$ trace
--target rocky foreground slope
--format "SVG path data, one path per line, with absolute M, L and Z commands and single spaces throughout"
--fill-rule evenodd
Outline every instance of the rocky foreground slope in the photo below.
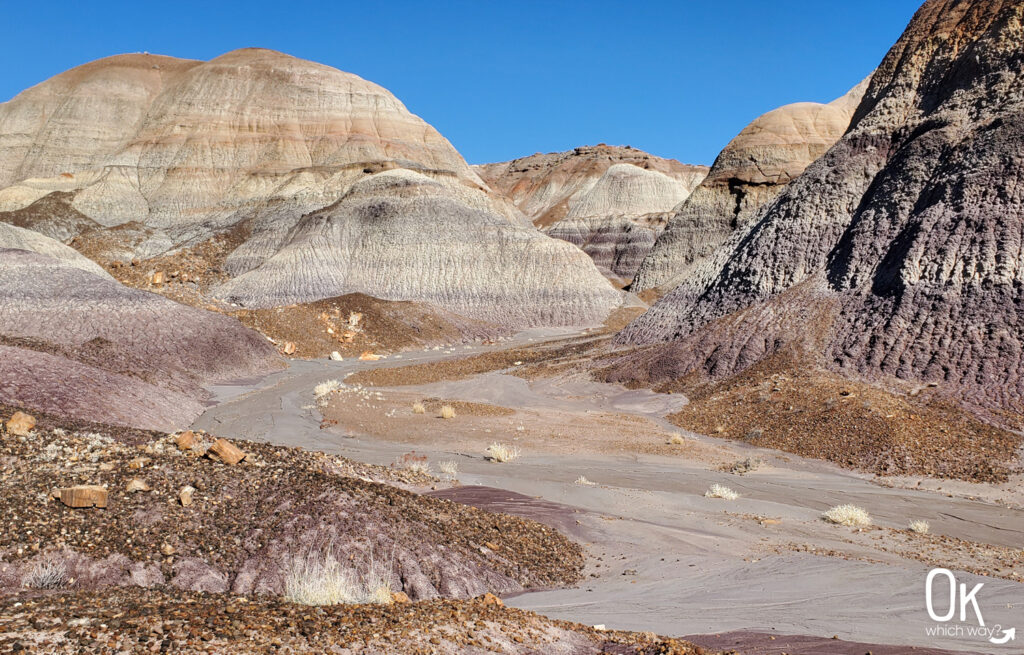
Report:
M 683 279 L 736 230 L 747 225 L 760 209 L 776 197 L 789 182 L 795 179 L 842 136 L 867 85 L 866 79 L 841 97 L 828 104 L 801 102 L 780 107 L 757 118 L 743 129 L 719 154 L 706 178 L 669 217 L 667 226 L 638 268 L 631 290 L 638 292 L 662 286 L 669 290 L 675 280 Z
M 1021 238 L 1024 228 L 1024 2 L 1005 0 L 928 0 L 878 67 L 844 137 L 784 190 L 763 214 L 732 238 L 709 262 L 621 333 L 620 343 L 677 342 L 644 365 L 664 380 L 696 372 L 724 377 L 786 350 L 844 375 L 926 382 L 954 396 L 993 409 L 1024 413 L 1024 284 Z
M 557 153 L 538 154 L 506 162 L 482 165 L 473 167 L 493 189 L 502 193 L 550 236 L 570 242 L 582 248 L 606 275 L 629 280 L 663 228 L 669 211 L 685 200 L 707 173 L 707 167 L 687 165 L 674 160 L 660 158 L 632 148 L 600 144 Z
M 420 472 L 361 464 L 325 454 L 247 442 L 226 443 L 203 433 L 163 434 L 41 416 L 31 429 L 11 407 L 0 405 L 0 417 L 6 420 L 0 443 L 0 514 L 8 528 L 0 536 L 0 650 L 48 653 L 107 652 L 266 652 L 282 647 L 300 651 L 333 652 L 342 647 L 368 652 L 469 652 L 490 647 L 506 652 L 549 652 L 695 653 L 693 644 L 654 636 L 602 631 L 504 608 L 494 593 L 575 583 L 584 562 L 580 547 L 554 530 L 531 520 L 486 511 L 397 488 L 394 484 L 419 487 L 437 482 Z
M 264 338 L 228 317 L 175 303 L 159 296 L 122 286 L 75 251 L 39 234 L 16 249 L 0 247 L 0 400 L 76 418 L 159 429 L 183 427 L 202 411 L 200 400 L 206 397 L 201 384 L 270 372 L 277 366 L 277 354 Z M 0 226 L 0 243 L 5 235 L 20 228 Z M 34 250 L 21 249 L 33 245 L 35 239 L 43 244 Z
M 232 247 L 209 272 L 246 279 L 224 287 L 223 294 L 254 306 L 362 292 L 390 300 L 431 300 L 450 311 L 465 311 L 478 320 L 516 320 L 518 325 L 599 323 L 618 302 L 618 296 L 590 262 L 575 249 L 537 233 L 507 200 L 491 192 L 445 139 L 386 90 L 349 73 L 268 50 L 244 48 L 204 62 L 149 55 L 121 55 L 86 64 L 32 87 L 0 106 L 0 220 L 33 229 L 81 248 L 102 263 L 150 258 L 183 248 L 197 248 L 216 238 Z M 354 193 L 367 211 L 379 204 L 389 220 L 378 220 L 371 213 L 344 212 L 356 243 L 336 232 L 310 239 L 303 216 L 350 199 Z M 399 261 L 386 278 L 373 274 L 357 276 L 335 266 L 326 254 L 350 251 L 370 272 Z M 410 178 L 430 187 L 433 206 L 414 212 L 403 186 L 385 181 Z M 288 280 L 280 276 L 280 258 L 289 259 L 296 270 Z M 440 210 L 451 211 L 459 220 L 449 225 Z M 518 309 L 513 317 L 504 311 L 510 304 Z

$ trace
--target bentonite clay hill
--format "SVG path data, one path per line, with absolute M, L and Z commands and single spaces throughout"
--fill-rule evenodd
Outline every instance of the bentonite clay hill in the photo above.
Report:
M 742 130 L 719 154 L 706 178 L 672 214 L 665 229 L 639 267 L 631 289 L 637 292 L 663 286 L 671 288 L 673 280 L 684 277 L 737 229 L 744 226 L 791 181 L 838 140 L 846 130 L 869 80 L 865 80 L 844 95 L 828 104 L 801 102 L 780 107 L 757 118 Z
M 29 232 L 42 244 L 33 251 L 24 249 L 32 243 L 21 243 L 18 249 L 0 248 L 0 402 L 15 403 L 72 417 L 148 428 L 173 429 L 187 424 L 203 410 L 199 400 L 206 396 L 200 385 L 216 381 L 270 372 L 276 367 L 277 355 L 264 338 L 228 317 L 179 304 L 162 297 L 120 285 L 78 253 L 46 237 Z M 0 244 L 9 231 L 28 232 L 9 226 L 0 226 Z
M 1018 417 L 1024 410 L 1024 328 L 1021 239 L 1024 228 L 1024 49 L 1024 4 L 1014 1 L 965 2 L 930 0 L 920 9 L 873 76 L 848 132 L 828 153 L 805 170 L 756 221 L 735 236 L 687 282 L 679 286 L 621 333 L 619 342 L 637 344 L 676 341 L 662 356 L 649 356 L 642 374 L 667 379 L 698 371 L 722 377 L 783 351 L 799 353 L 837 373 L 874 379 L 894 378 L 937 386 L 937 392 Z
M 663 228 L 670 210 L 686 199 L 707 173 L 707 167 L 682 164 L 674 160 L 660 158 L 627 146 L 622 147 L 600 144 L 557 153 L 538 154 L 506 162 L 482 165 L 473 167 L 492 188 L 504 194 L 537 225 L 553 237 L 571 242 L 586 251 L 605 274 L 629 280 Z
M 619 302 L 619 294 L 600 275 L 586 255 L 567 243 L 545 237 L 531 228 L 512 227 L 507 219 L 481 206 L 474 192 L 461 185 L 443 182 L 407 169 L 384 171 L 361 179 L 335 204 L 304 216 L 285 238 L 277 253 L 257 268 L 226 282 L 217 293 L 229 300 L 254 308 L 304 302 L 359 291 L 387 299 L 415 298 L 466 316 L 512 326 L 582 324 L 600 322 Z
M 0 220 L 32 228 L 76 246 L 103 263 L 150 258 L 182 248 L 194 248 L 217 238 L 232 246 L 212 273 L 246 277 L 222 292 L 257 307 L 359 292 L 391 300 L 429 300 L 449 311 L 462 311 L 472 318 L 513 322 L 518 326 L 600 323 L 620 298 L 579 250 L 538 233 L 507 200 L 491 192 L 445 139 L 386 90 L 349 73 L 268 50 L 244 48 L 204 62 L 149 55 L 121 55 L 86 64 L 39 84 L 0 106 Z M 339 203 L 331 232 L 317 235 L 303 216 Z M 353 250 L 352 268 L 338 267 L 326 253 Z M 289 276 L 281 276 L 281 261 L 302 262 Z M 401 261 L 382 278 L 380 270 Z M 449 210 L 458 221 L 442 220 Z M 339 216 L 353 225 L 340 226 Z

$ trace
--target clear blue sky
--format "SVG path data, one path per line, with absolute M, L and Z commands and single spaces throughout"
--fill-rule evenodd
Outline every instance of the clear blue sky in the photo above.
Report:
M 0 44 L 4 75 L 0 76 L 0 99 L 7 100 L 21 90 L 73 66 L 108 55 L 141 51 L 205 60 L 246 45 L 272 48 L 352 72 L 389 88 L 414 112 L 438 128 L 472 164 L 602 142 L 627 145 L 691 163 L 711 163 L 721 147 L 754 117 L 777 106 L 796 101 L 828 101 L 844 93 L 876 66 L 919 6 L 919 0 L 626 1 L 534 2 L 363 0 L 358 2 L 250 1 L 105 2 L 0 0 L 5 29 Z

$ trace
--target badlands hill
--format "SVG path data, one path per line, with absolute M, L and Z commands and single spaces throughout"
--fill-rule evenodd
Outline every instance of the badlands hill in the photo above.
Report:
M 202 411 L 202 384 L 272 371 L 276 367 L 277 355 L 262 336 L 225 316 L 182 305 L 164 298 L 120 285 L 88 259 L 68 247 L 28 230 L 0 224 L 0 401 L 78 419 L 157 429 L 171 429 L 186 425 Z
M 473 167 L 493 189 L 502 193 L 550 236 L 570 242 L 582 248 L 606 275 L 629 280 L 663 228 L 669 211 L 685 200 L 707 173 L 707 167 L 687 165 L 674 160 L 660 158 L 632 148 L 600 144 L 557 153 L 538 154 L 506 162 Z
M 975 2 L 928 0 L 878 67 L 844 137 L 786 188 L 756 221 L 747 224 L 690 277 L 621 333 L 620 343 L 675 343 L 644 363 L 654 377 L 669 379 L 697 371 L 721 377 L 786 353 L 842 374 L 937 385 L 941 392 L 993 409 L 1024 413 L 1024 261 L 1020 252 L 1024 226 L 1024 3 L 1006 0 Z
M 538 233 L 512 204 L 490 191 L 452 146 L 436 131 L 384 89 L 351 74 L 268 50 L 244 49 L 204 62 L 149 55 L 119 55 L 81 66 L 28 89 L 0 107 L 0 220 L 37 230 L 66 242 L 92 244 L 90 256 L 102 262 L 146 259 L 220 239 L 233 247 L 210 270 L 246 278 L 223 286 L 223 295 L 253 305 L 363 293 L 392 300 L 436 300 L 446 310 L 470 312 L 474 319 L 517 321 L 517 325 L 598 323 L 619 301 L 619 296 L 577 249 Z M 351 230 L 360 241 L 306 240 L 299 246 L 293 233 L 307 234 L 301 217 L 354 197 L 397 220 L 377 221 L 372 215 Z M 389 183 L 396 179 L 415 179 L 460 220 L 450 224 L 440 215 L 419 212 L 419 222 L 400 214 L 407 207 L 408 185 Z M 356 252 L 358 260 L 378 267 L 400 261 L 383 285 L 377 276 L 349 277 L 324 256 L 326 249 Z M 299 264 L 288 279 L 281 277 L 278 253 Z M 500 251 L 487 246 L 494 239 L 505 245 Z M 518 309 L 512 317 L 504 309 L 512 302 Z
M 695 266 L 726 240 L 735 230 L 746 225 L 759 209 L 775 198 L 788 183 L 798 177 L 807 166 L 827 151 L 845 132 L 868 82 L 864 80 L 845 95 L 828 104 L 801 102 L 780 107 L 757 118 L 742 130 L 719 154 L 706 178 L 672 214 L 665 229 L 639 267 L 631 289 L 636 292 L 663 286 L 670 290 L 674 281 L 687 277 Z

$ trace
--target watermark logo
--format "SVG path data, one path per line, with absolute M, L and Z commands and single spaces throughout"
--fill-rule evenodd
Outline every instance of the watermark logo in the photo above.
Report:
M 975 584 L 969 591 L 967 583 L 959 583 L 952 571 L 942 568 L 935 568 L 928 573 L 925 586 L 925 603 L 929 617 L 939 625 L 926 629 L 927 636 L 982 638 L 995 645 L 1004 644 L 1015 639 L 1015 627 L 1004 629 L 1000 625 L 986 626 L 977 593 L 984 587 L 984 583 Z

